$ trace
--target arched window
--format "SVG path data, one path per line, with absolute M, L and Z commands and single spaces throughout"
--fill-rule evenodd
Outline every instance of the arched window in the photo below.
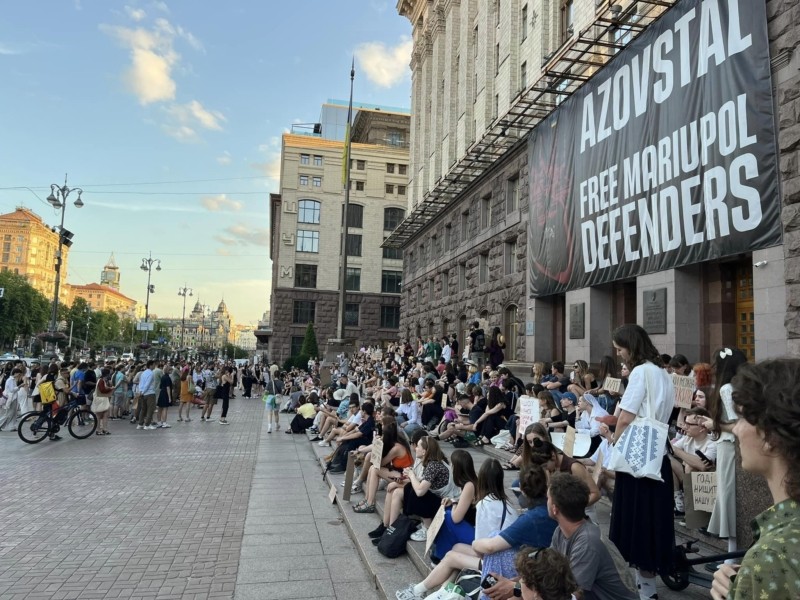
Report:
M 405 210 L 401 208 L 388 207 L 384 209 L 384 223 L 383 227 L 384 231 L 393 231 L 398 226 L 405 216 Z
M 442 328 L 441 333 L 442 331 L 442 337 L 444 337 L 449 336 L 449 332 L 450 324 L 449 320 L 445 317 L 442 322 Z
M 511 361 L 516 360 L 516 354 L 518 330 L 517 314 L 518 308 L 514 304 L 507 306 L 504 312 L 503 325 L 502 329 L 505 340 L 506 347 L 504 351 L 505 359 Z
M 320 202 L 313 200 L 306 199 L 306 200 L 299 200 L 298 217 L 298 222 L 301 223 L 320 224 Z

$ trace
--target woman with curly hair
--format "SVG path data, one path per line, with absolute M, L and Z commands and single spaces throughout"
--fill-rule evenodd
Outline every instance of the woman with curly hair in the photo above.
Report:
M 732 381 L 732 398 L 738 418 L 732 430 L 739 443 L 743 469 L 765 478 L 775 504 L 758 516 L 753 522 L 754 542 L 739 565 L 724 564 L 716 571 L 711 596 L 716 600 L 737 600 L 767 598 L 800 598 L 800 564 L 797 559 L 800 554 L 800 436 L 796 435 L 800 427 L 800 359 L 786 360 L 770 360 L 754 365 L 743 365 Z
M 521 597 L 527 600 L 574 600 L 573 592 L 577 590 L 578 586 L 572 573 L 569 561 L 564 555 L 551 548 L 541 548 L 523 547 L 517 555 L 515 561 L 515 565 L 520 578 Z

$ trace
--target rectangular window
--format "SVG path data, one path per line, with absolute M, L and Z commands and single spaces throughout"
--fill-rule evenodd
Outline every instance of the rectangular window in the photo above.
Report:
M 395 164 L 393 163 L 387 163 L 386 166 L 386 172 L 389 173 L 393 174 L 395 171 Z
M 561 42 L 562 44 L 573 35 L 573 0 L 562 0 L 560 12 L 561 22 Z
M 479 255 L 479 284 L 481 285 L 487 283 L 489 280 L 488 255 L 488 253 L 483 253 Z
M 525 60 L 520 67 L 520 89 L 524 91 L 527 87 L 527 63 Z
M 311 301 L 301 301 L 297 300 L 293 302 L 293 324 L 306 324 L 309 322 L 314 322 L 315 318 L 315 302 Z
M 442 297 L 445 298 L 449 295 L 449 272 L 445 271 L 442 275 Z
M 404 185 L 398 185 L 397 190 L 398 195 L 406 195 L 406 186 Z
M 394 192 L 394 185 L 392 184 L 386 184 L 385 186 L 385 190 L 386 194 L 393 194 Z
M 313 159 L 314 163 L 314 166 L 323 166 L 323 157 L 319 155 L 314 155 Z
M 429 302 L 433 301 L 435 297 L 435 280 L 431 278 L 428 282 L 428 296 Z
M 461 242 L 463 243 L 467 241 L 469 232 L 469 213 L 470 212 L 466 211 L 461 214 L 460 223 L 460 228 Z
M 291 339 L 290 356 L 294 357 L 299 355 L 301 351 L 303 342 L 304 340 L 304 336 L 292 336 Z
M 398 271 L 382 270 L 381 292 L 384 293 L 399 294 L 401 291 L 402 271 Z
M 359 327 L 359 321 L 360 303 L 345 303 L 345 326 L 354 327 Z
M 504 275 L 510 275 L 516 272 L 516 264 L 517 240 L 516 239 L 505 242 L 504 247 Z
M 403 256 L 402 255 L 402 249 L 398 248 L 394 248 L 382 247 L 383 253 L 382 257 L 385 259 L 401 260 Z
M 473 55 L 475 59 L 477 59 L 478 53 L 479 31 L 477 24 L 473 30 L 472 40 L 473 50 Z
M 384 231 L 393 231 L 402 221 L 405 215 L 405 211 L 400 208 L 389 207 L 384 209 L 384 225 L 383 227 Z
M 308 288 L 316 288 L 317 284 L 317 265 L 303 264 L 295 264 L 295 287 Z
M 430 239 L 430 250 L 429 255 L 434 261 L 439 255 L 439 249 L 438 238 L 436 235 L 432 235 Z
M 460 263 L 458 266 L 458 289 L 461 293 L 466 290 L 466 263 Z
M 518 209 L 519 191 L 519 176 L 518 174 L 508 179 L 507 183 L 506 198 L 506 213 L 512 213 Z
M 301 230 L 297 230 L 297 237 L 296 248 L 297 252 L 306 252 L 317 253 L 319 250 L 319 231 Z
M 361 269 L 348 267 L 346 274 L 346 278 L 345 289 L 348 291 L 360 291 L 360 287 Z
M 483 230 L 489 228 L 491 224 L 491 194 L 481 199 L 481 229 Z
M 500 45 L 498 42 L 495 47 L 495 75 L 499 75 L 500 59 Z
M 349 234 L 348 232 L 346 245 L 347 251 L 347 256 L 360 257 L 362 254 L 362 236 L 359 234 Z
M 416 302 L 417 306 L 421 306 L 422 300 L 422 286 L 421 284 L 417 286 L 416 291 Z
M 365 170 L 365 160 L 357 160 L 356 163 L 356 169 L 359 170 Z
M 527 30 L 528 10 L 528 6 L 526 3 L 521 10 L 520 36 L 521 41 L 525 41 L 527 37 Z
M 354 204 L 348 204 L 348 227 L 353 228 L 363 228 L 363 211 L 364 207 L 362 205 Z M 342 215 L 344 211 L 344 205 L 342 205 Z
M 301 154 L 300 157 L 300 164 L 304 165 L 308 165 L 310 161 L 310 155 L 308 154 Z
M 313 187 L 321 187 L 321 177 L 316 176 L 312 178 L 312 183 Z
M 443 252 L 447 252 L 451 249 L 452 239 L 452 228 L 450 224 L 446 225 L 444 230 L 443 247 Z
M 381 306 L 381 321 L 380 328 L 399 329 L 400 325 L 400 306 Z
M 364 181 L 357 181 L 355 182 L 356 186 L 356 190 L 359 191 L 364 191 L 365 188 Z
M 406 175 L 407 173 L 407 165 L 405 164 L 399 164 L 398 167 L 398 174 L 402 175 Z
M 299 178 L 299 185 L 302 186 L 308 186 L 309 182 L 309 177 L 306 175 L 300 175 Z

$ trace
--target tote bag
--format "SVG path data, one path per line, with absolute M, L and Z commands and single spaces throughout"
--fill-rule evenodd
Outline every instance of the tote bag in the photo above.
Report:
M 650 379 L 651 375 L 648 369 L 645 375 L 646 396 L 635 419 L 628 426 L 612 448 L 609 465 L 609 469 L 629 474 L 637 478 L 647 478 L 663 482 L 660 472 L 664 453 L 668 439 L 668 425 L 659 421 L 653 417 L 655 403 L 651 393 Z

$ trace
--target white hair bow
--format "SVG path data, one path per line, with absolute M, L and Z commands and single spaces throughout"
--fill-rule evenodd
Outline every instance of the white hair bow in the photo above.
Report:
M 719 351 L 720 360 L 721 359 L 725 359 L 726 356 L 732 356 L 732 350 L 729 348 L 725 348 Z

